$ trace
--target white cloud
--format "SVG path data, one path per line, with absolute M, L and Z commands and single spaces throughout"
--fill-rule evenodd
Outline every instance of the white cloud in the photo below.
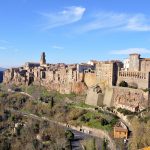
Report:
M 84 7 L 80 7 L 72 6 L 73 7 L 68 7 L 66 8 L 62 11 L 54 13 L 41 13 L 39 14 L 43 16 L 41 17 L 44 17 L 47 21 L 43 26 L 42 24 L 42 28 L 45 30 L 52 29 L 50 28 L 55 28 L 61 26 L 62 26 L 76 22 L 82 19 L 82 18 L 84 14 L 86 9 Z
M 54 45 L 51 47 L 54 49 L 60 49 L 60 50 L 65 48 L 60 46 Z
M 111 51 L 111 54 L 121 55 L 126 54 L 136 53 L 143 54 L 150 54 L 150 49 L 142 48 L 128 48 L 130 49 L 119 50 L 115 50 Z
M 123 13 L 105 12 L 101 12 L 97 14 L 92 16 L 89 21 L 85 23 L 80 27 L 80 31 L 83 32 L 92 31 L 90 30 L 107 29 L 112 29 L 130 31 L 150 31 L 150 16 L 149 18 L 147 17 L 143 14 L 129 14 Z

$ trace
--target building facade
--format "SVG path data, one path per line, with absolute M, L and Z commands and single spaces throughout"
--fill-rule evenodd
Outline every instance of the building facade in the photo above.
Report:
M 124 66 L 118 73 L 118 79 L 117 83 L 119 84 L 121 81 L 125 81 L 127 82 L 129 86 L 142 89 L 146 89 L 150 88 L 150 59 L 148 58 L 142 58 L 141 59 L 140 54 L 130 54 L 129 56 L 128 63 L 129 61 L 128 66 L 126 62 L 125 61 Z

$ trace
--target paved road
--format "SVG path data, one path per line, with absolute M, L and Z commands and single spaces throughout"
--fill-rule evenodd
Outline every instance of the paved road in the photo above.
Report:
M 72 150 L 82 150 L 83 149 L 81 144 L 80 141 L 83 140 L 90 138 L 92 137 L 90 136 L 85 134 L 77 131 L 75 130 L 70 129 L 74 135 L 74 140 L 70 142 L 72 143 L 71 144 Z

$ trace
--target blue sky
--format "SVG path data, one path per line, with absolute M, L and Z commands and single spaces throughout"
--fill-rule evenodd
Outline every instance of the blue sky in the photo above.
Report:
M 76 0 L 0 0 L 0 67 L 8 67 L 21 65 L 28 61 L 38 62 L 42 51 L 46 51 L 47 62 L 52 63 L 56 63 L 61 62 L 70 63 L 85 62 L 91 59 L 101 60 L 120 59 L 126 58 L 129 53 L 137 52 L 142 54 L 143 57 L 150 57 L 150 1 L 148 0 Z

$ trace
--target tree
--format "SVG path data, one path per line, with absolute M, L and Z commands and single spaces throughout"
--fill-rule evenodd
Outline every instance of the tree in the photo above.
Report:
M 108 140 L 104 138 L 102 142 L 102 150 L 107 150 L 108 148 Z
M 72 131 L 68 130 L 65 132 L 66 139 L 67 138 L 69 140 L 73 140 L 74 139 L 74 135 Z
M 53 108 L 54 104 L 54 98 L 52 96 L 50 103 L 50 107 Z
M 110 123 L 105 119 L 103 117 L 101 120 L 101 125 L 104 126 Z
M 132 130 L 133 134 L 129 142 L 129 146 L 131 150 L 140 149 L 144 147 L 146 147 L 150 145 L 150 135 L 149 137 L 150 129 L 150 121 L 149 121 L 146 123 L 142 122 L 136 118 L 135 118 L 131 121 L 132 125 L 133 130 L 132 128 Z
M 120 87 L 128 87 L 128 83 L 125 81 L 121 81 L 119 84 Z

